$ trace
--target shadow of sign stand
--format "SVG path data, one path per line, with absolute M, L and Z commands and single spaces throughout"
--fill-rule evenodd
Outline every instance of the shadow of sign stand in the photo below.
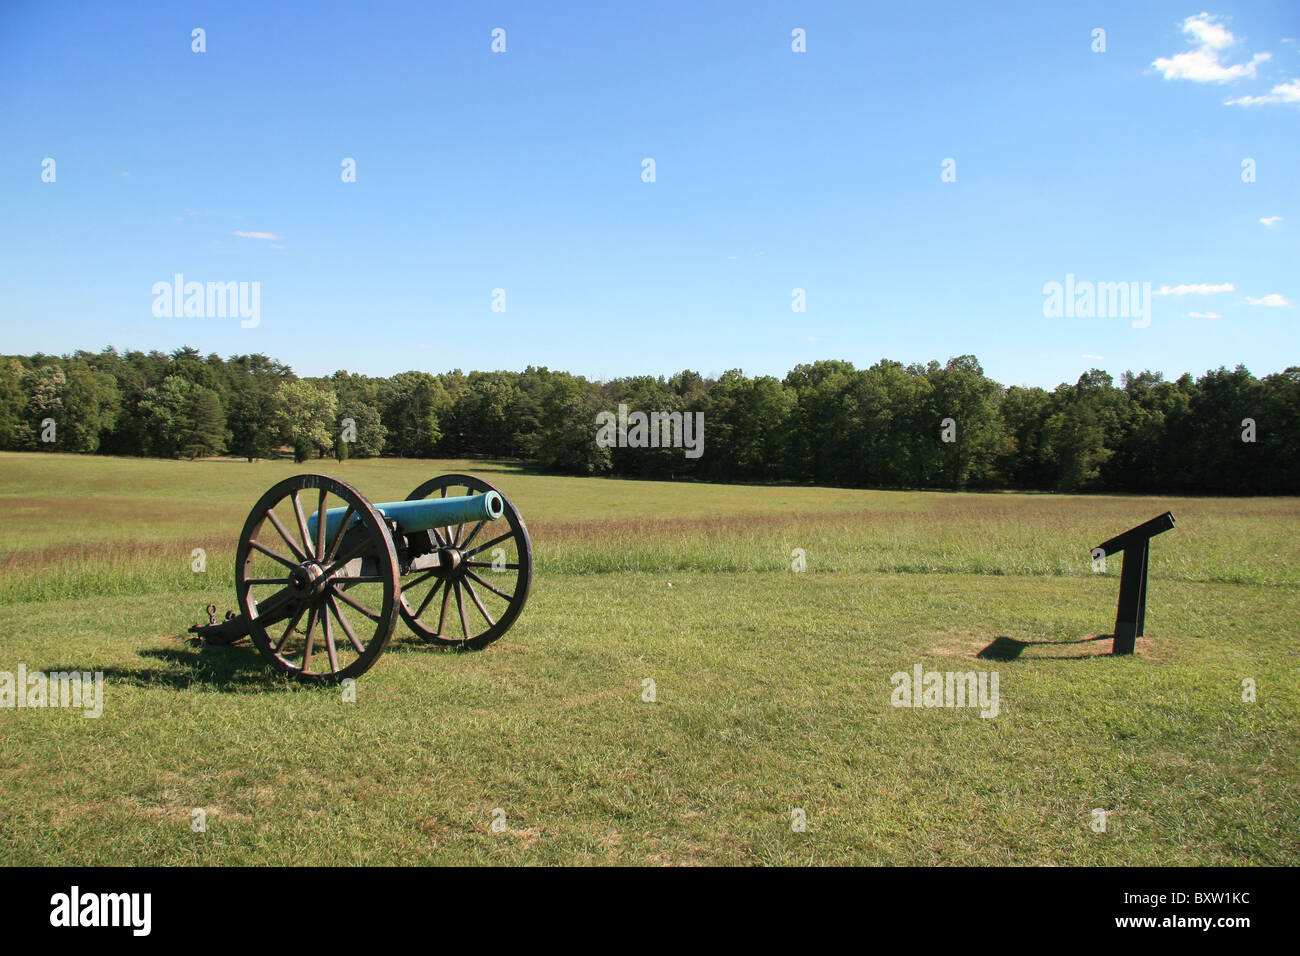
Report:
M 1150 543 L 1151 538 L 1174 527 L 1173 512 L 1166 512 L 1115 537 L 1091 550 L 1094 559 L 1123 552 L 1124 556 L 1120 579 L 1120 587 L 1112 650 L 1113 655 L 1134 653 L 1136 637 L 1144 635 L 1144 623 Z

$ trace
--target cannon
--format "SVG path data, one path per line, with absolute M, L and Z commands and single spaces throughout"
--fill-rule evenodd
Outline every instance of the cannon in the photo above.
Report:
M 486 481 L 470 475 L 450 474 L 425 481 L 400 502 L 373 504 L 348 483 L 325 475 L 299 474 L 277 483 L 259 499 L 245 522 L 236 551 L 235 580 L 238 614 L 232 611 L 218 623 L 215 605 L 208 605 L 209 623 L 190 628 L 204 643 L 229 644 L 248 636 L 274 669 L 305 683 L 335 683 L 364 674 L 387 648 L 399 616 L 416 636 L 429 644 L 462 649 L 480 649 L 501 637 L 517 619 L 529 595 L 533 563 L 531 544 L 526 525 L 509 499 Z

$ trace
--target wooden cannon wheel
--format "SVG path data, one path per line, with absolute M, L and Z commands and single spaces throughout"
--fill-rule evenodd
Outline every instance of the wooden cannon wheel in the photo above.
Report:
M 266 492 L 251 511 L 239 539 L 235 571 L 237 598 L 255 646 L 276 670 L 308 683 L 334 683 L 363 674 L 385 650 L 396 624 L 400 590 L 399 568 L 392 536 L 376 508 L 351 485 L 328 476 L 305 474 L 284 479 Z M 348 509 L 327 541 L 326 511 L 341 507 Z M 315 533 L 309 531 L 308 513 L 314 512 Z
M 496 640 L 510 628 L 528 599 L 534 559 L 527 529 L 515 506 L 502 494 L 504 520 L 430 529 L 428 547 L 436 548 L 445 559 L 439 568 L 408 575 L 402 579 L 399 612 L 414 634 L 431 643 L 470 649 L 482 648 Z M 499 489 L 474 475 L 448 474 L 421 483 L 405 500 L 479 494 Z

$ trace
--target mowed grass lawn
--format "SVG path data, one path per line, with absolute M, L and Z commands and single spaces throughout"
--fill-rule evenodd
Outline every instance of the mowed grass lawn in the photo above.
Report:
M 1295 499 L 1202 499 L 922 493 L 656 483 L 540 476 L 509 462 L 168 462 L 0 453 L 0 671 L 102 670 L 106 678 L 103 717 L 88 720 L 73 710 L 0 709 L 0 861 L 13 864 L 606 863 L 637 864 L 1290 864 L 1300 855 L 1300 503 Z M 481 653 L 443 653 L 398 635 L 348 703 L 338 688 L 304 689 L 274 676 L 251 647 L 192 647 L 183 636 L 207 602 L 233 606 L 233 546 L 250 506 L 275 480 L 304 469 L 340 476 L 376 501 L 403 497 L 424 478 L 464 470 L 493 481 L 518 504 L 532 532 L 538 568 L 529 605 L 511 633 Z M 1088 548 L 1168 508 L 1179 524 L 1153 543 L 1147 634 L 1132 657 L 1111 658 L 1105 635 L 1113 624 L 1119 561 L 1094 575 Z M 891 707 L 892 673 L 922 669 L 998 673 L 1000 710 Z M 191 571 L 193 548 L 206 549 L 207 571 Z M 807 572 L 790 571 L 794 548 L 805 550 Z M 977 656 L 997 639 L 1015 655 Z M 191 829 L 195 809 L 205 812 L 206 832 Z M 1257 699 L 1243 702 L 1243 680 L 1253 681 Z

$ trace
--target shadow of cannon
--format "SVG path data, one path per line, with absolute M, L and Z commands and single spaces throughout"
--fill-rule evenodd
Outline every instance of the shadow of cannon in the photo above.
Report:
M 246 646 L 205 645 L 201 647 L 151 649 L 140 651 L 138 657 L 158 663 L 132 667 L 94 668 L 103 674 L 105 682 L 145 688 L 160 687 L 184 690 L 199 685 L 224 693 L 295 689 L 295 685 L 268 672 L 261 657 L 254 648 Z M 54 669 L 75 670 L 71 667 Z

